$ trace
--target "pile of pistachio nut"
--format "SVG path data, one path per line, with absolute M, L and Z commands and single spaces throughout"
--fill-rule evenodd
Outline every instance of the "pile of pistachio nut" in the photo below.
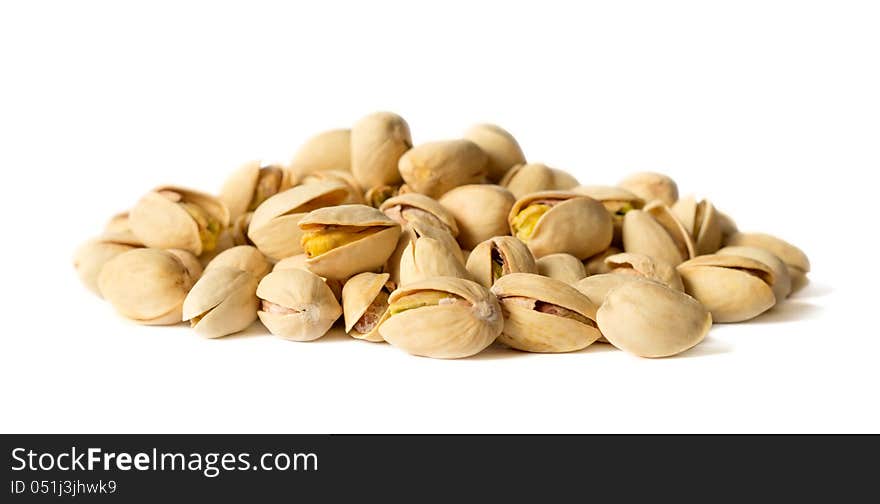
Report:
M 216 196 L 177 186 L 160 186 L 144 194 L 129 211 L 112 218 L 101 235 L 78 248 L 74 264 L 84 284 L 129 319 L 142 324 L 167 325 L 188 322 L 196 333 L 212 339 L 243 331 L 259 319 L 270 333 L 296 342 L 320 339 L 338 322 L 353 339 L 387 343 L 417 356 L 460 359 L 480 352 L 496 342 L 525 352 L 571 352 L 602 342 L 642 357 L 670 357 L 702 342 L 713 323 L 745 322 L 771 309 L 805 283 L 810 261 L 799 248 L 768 234 L 739 232 L 733 220 L 705 199 L 679 198 L 675 181 L 659 173 L 638 173 L 623 179 L 616 186 L 582 185 L 569 173 L 527 160 L 513 135 L 496 125 L 482 124 L 468 129 L 461 138 L 413 145 L 408 124 L 396 114 L 381 111 L 362 118 L 349 129 L 329 130 L 307 140 L 287 166 L 249 162 L 233 173 Z

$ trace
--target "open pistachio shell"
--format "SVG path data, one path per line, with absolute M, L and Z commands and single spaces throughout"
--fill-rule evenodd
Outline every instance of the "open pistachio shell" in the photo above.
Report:
M 388 316 L 388 298 L 391 292 L 388 286 L 389 274 L 365 272 L 354 276 L 347 281 L 342 290 L 342 303 L 346 333 L 355 338 L 375 342 L 384 341 L 378 330 L 379 326 Z
M 229 211 L 230 220 L 234 221 L 245 213 L 255 210 L 263 201 L 287 188 L 283 169 L 277 165 L 269 165 L 263 166 L 260 161 L 251 161 L 243 165 L 228 178 L 221 189 L 219 199 L 225 204 Z
M 471 276 L 459 258 L 451 254 L 447 245 L 436 239 L 426 236 L 420 236 L 407 244 L 401 256 L 399 266 L 399 276 L 398 285 L 405 286 L 425 279 L 437 277 L 453 277 L 470 279 Z
M 340 205 L 314 210 L 300 220 L 299 226 L 303 233 L 301 243 L 309 258 L 306 262 L 308 267 L 314 273 L 325 278 L 344 279 L 365 271 L 375 271 L 380 270 L 395 249 L 401 230 L 399 225 L 377 209 L 364 205 Z
M 327 170 L 334 170 L 351 171 L 351 129 L 333 129 L 318 134 L 308 139 L 298 150 L 289 165 L 290 170 L 299 178 L 307 174 Z
M 718 214 L 710 201 L 704 199 L 698 202 L 692 195 L 679 200 L 671 209 L 678 219 L 693 238 L 695 255 L 703 255 L 715 253 L 721 247 L 722 229 Z
M 729 237 L 725 243 L 726 246 L 747 246 L 765 249 L 777 256 L 787 265 L 791 279 L 793 290 L 797 290 L 797 286 L 804 284 L 806 275 L 810 270 L 810 263 L 808 258 L 802 250 L 791 244 L 777 237 L 763 233 L 735 233 Z
M 243 245 L 230 248 L 217 255 L 206 267 L 205 271 L 222 267 L 235 269 L 248 272 L 260 279 L 270 271 L 271 266 L 264 256 L 259 250 L 252 246 Z
M 536 262 L 538 274 L 558 280 L 571 285 L 586 277 L 586 273 L 583 263 L 577 258 L 569 254 L 561 253 L 557 253 L 541 257 Z
M 580 259 L 587 258 L 608 248 L 611 242 L 613 233 L 613 223 L 610 215 L 602 204 L 589 197 L 569 192 L 546 191 L 530 194 L 517 200 L 511 209 L 508 218 L 511 233 L 526 243 L 536 258 L 555 253 L 568 253 Z
M 678 199 L 678 187 L 674 180 L 668 176 L 663 174 L 652 172 L 642 172 L 633 174 L 620 181 L 617 185 L 629 191 L 642 199 L 647 203 L 657 200 L 671 207 Z
M 487 174 L 487 155 L 471 140 L 460 140 L 440 141 L 425 143 L 411 149 L 401 157 L 398 166 L 400 174 L 409 188 L 416 192 L 435 198 L 458 186 L 484 182 Z
M 248 271 L 236 268 L 223 266 L 215 266 L 206 270 L 187 295 L 182 305 L 182 317 L 184 321 L 190 321 L 192 328 L 199 334 L 208 338 L 217 338 L 238 332 L 247 328 L 256 320 L 259 301 L 255 293 L 260 279 Z
M 78 247 L 74 255 L 74 266 L 83 284 L 96 295 L 101 296 L 98 286 L 98 277 L 105 264 L 115 257 L 125 252 L 138 248 L 138 246 L 116 240 L 109 234 L 89 241 Z
M 458 225 L 459 232 L 457 239 L 461 246 L 466 249 L 472 249 L 482 242 L 490 238 L 509 234 L 507 219 L 509 212 L 515 201 L 513 194 L 505 188 L 496 185 L 484 184 L 469 184 L 454 188 L 440 197 L 439 201 L 454 218 Z
M 507 131 L 497 125 L 489 124 L 478 124 L 468 129 L 464 134 L 464 138 L 477 144 L 488 156 L 488 179 L 494 183 L 501 179 L 508 170 L 512 167 L 526 162 L 523 152 L 515 138 Z
M 552 168 L 540 163 L 528 163 L 514 166 L 508 170 L 504 177 L 500 180 L 499 184 L 507 189 L 518 199 L 531 193 L 545 191 L 560 191 L 569 190 L 579 185 L 578 181 L 572 176 L 563 170 Z
M 531 252 L 525 244 L 516 238 L 508 236 L 498 236 L 487 240 L 477 245 L 469 255 L 466 265 L 467 270 L 472 278 L 485 287 L 491 287 L 497 279 L 505 275 L 518 272 L 529 273 L 538 273 L 538 269 L 534 258 Z
M 310 184 L 297 186 L 271 197 L 256 209 L 248 227 L 248 237 L 263 254 L 276 261 L 303 252 L 300 242 L 302 235 L 298 225 L 300 220 L 313 210 L 319 208 L 338 205 L 350 198 L 349 187 L 339 182 L 317 182 Z
M 645 202 L 640 198 L 631 192 L 619 187 L 612 186 L 590 185 L 582 185 L 571 189 L 571 191 L 588 196 L 602 203 L 611 215 L 614 223 L 614 237 L 612 243 L 618 246 L 622 246 L 622 234 L 623 220 L 626 213 L 631 210 L 643 208 Z
M 350 171 L 336 170 L 330 170 L 328 169 L 302 175 L 300 179 L 300 184 L 309 184 L 319 182 L 339 182 L 349 187 L 349 198 L 340 204 L 365 204 L 365 200 L 363 194 L 363 190 L 358 183 Z
M 436 200 L 420 193 L 407 193 L 387 199 L 379 206 L 380 210 L 402 226 L 406 226 L 411 221 L 420 220 L 429 225 L 447 228 L 448 232 L 454 237 L 460 233 L 454 215 Z
M 408 123 L 401 117 L 391 112 L 377 112 L 360 119 L 353 127 L 351 133 L 351 152 L 352 172 L 361 187 L 367 188 L 384 185 L 399 185 L 402 181 L 398 168 L 399 159 L 413 146 Z
M 610 256 L 623 252 L 619 248 L 612 246 L 607 249 L 582 261 L 583 262 L 587 276 L 609 273 L 611 268 L 605 263 L 605 259 Z
M 689 234 L 667 206 L 660 203 L 653 203 L 646 206 L 644 210 L 631 210 L 625 214 L 623 228 L 623 243 L 625 252 L 644 254 L 666 262 L 674 266 L 686 261 L 695 255 L 692 239 Z
M 786 298 L 792 291 L 791 279 L 789 275 L 788 270 L 784 262 L 771 252 L 765 249 L 755 247 L 735 246 L 729 246 L 716 251 L 720 255 L 732 255 L 754 259 L 770 267 L 774 275 L 774 282 L 772 287 L 777 303 Z
M 271 333 L 286 339 L 297 341 L 309 341 L 317 339 L 325 335 L 342 313 L 342 309 L 331 290 L 321 278 L 310 272 L 298 269 L 287 269 L 271 272 L 259 282 L 256 294 L 261 301 L 258 317 Z
M 389 296 L 389 316 L 379 327 L 380 333 L 388 343 L 411 354 L 436 358 L 464 358 L 478 353 L 490 345 L 501 333 L 504 322 L 497 299 L 484 287 L 475 282 L 459 278 L 437 277 L 414 283 L 397 289 Z
M 700 301 L 712 314 L 713 319 L 719 323 L 744 321 L 755 317 L 773 307 L 776 301 L 772 288 L 775 278 L 770 267 L 763 263 L 746 257 L 714 254 L 697 257 L 679 265 L 678 270 L 682 278 L 686 292 Z
M 596 307 L 589 299 L 570 285 L 555 279 L 527 273 L 512 273 L 497 280 L 491 290 L 498 298 L 505 318 L 504 329 L 498 341 L 520 350 L 534 352 L 567 352 L 579 350 L 590 345 L 601 336 L 595 323 Z
M 166 325 L 179 323 L 182 319 L 182 304 L 188 292 L 201 273 L 198 261 L 192 254 L 186 251 L 172 251 L 156 249 L 133 249 L 117 256 L 105 264 L 98 277 L 98 286 L 102 295 L 121 315 L 138 323 L 152 325 Z
M 230 220 L 229 211 L 219 199 L 203 193 L 183 188 L 171 186 L 162 186 L 144 195 L 130 212 L 129 221 L 132 231 L 149 248 L 174 248 L 186 250 L 198 256 L 214 249 L 218 237 L 229 224 Z
M 411 243 L 420 238 L 425 237 L 430 238 L 442 245 L 445 250 L 446 254 L 456 259 L 463 269 L 465 262 L 465 258 L 458 244 L 445 225 L 439 226 L 431 223 L 435 221 L 411 216 L 400 235 L 395 249 L 389 257 L 383 270 L 391 274 L 390 284 L 396 286 L 401 284 L 401 264 L 404 252 Z M 458 272 L 450 276 L 459 276 Z M 456 267 L 455 272 L 461 271 Z
M 712 324 L 712 316 L 700 302 L 686 294 L 653 281 L 634 279 L 614 288 L 605 298 L 597 313 L 598 326 L 605 338 L 616 347 L 641 357 L 657 358 L 674 355 L 692 348 L 704 339 Z
M 680 276 L 675 267 L 661 260 L 643 254 L 627 253 L 622 253 L 607 257 L 605 261 L 613 274 L 631 275 L 656 281 L 676 290 L 684 291 L 684 287 Z

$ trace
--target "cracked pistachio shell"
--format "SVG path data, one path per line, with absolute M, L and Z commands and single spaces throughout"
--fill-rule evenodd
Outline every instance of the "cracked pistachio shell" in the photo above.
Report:
M 505 320 L 503 331 L 499 341 L 516 349 L 532 352 L 568 352 L 582 349 L 593 343 L 601 336 L 595 324 L 596 306 L 585 296 L 573 287 L 561 281 L 535 274 L 523 273 L 512 273 L 497 280 L 491 290 L 498 297 Z
M 311 212 L 300 220 L 299 227 L 304 234 L 302 239 L 304 244 L 312 237 L 317 240 L 326 240 L 331 233 L 348 233 L 345 228 L 369 230 L 369 234 L 357 239 L 330 248 L 308 258 L 306 263 L 310 271 L 325 278 L 344 279 L 365 271 L 375 271 L 381 269 L 395 249 L 401 230 L 399 225 L 377 209 L 364 205 L 340 205 L 338 206 L 321 208 Z
M 459 186 L 485 182 L 488 156 L 476 144 L 469 140 L 455 140 L 428 142 L 412 148 L 401 157 L 398 165 L 400 174 L 408 187 L 414 192 L 437 198 L 452 189 Z
M 518 199 L 531 193 L 545 191 L 566 191 L 578 186 L 579 182 L 572 176 L 563 170 L 552 168 L 540 163 L 529 163 L 516 165 L 509 169 L 503 178 L 499 181 L 499 185 L 506 188 Z
M 437 239 L 424 236 L 409 241 L 400 258 L 398 285 L 405 286 L 425 279 L 437 277 L 453 277 L 469 279 L 472 277 L 459 258 L 449 253 L 449 247 Z
M 235 246 L 224 251 L 219 254 L 206 266 L 205 272 L 215 268 L 231 268 L 248 272 L 259 279 L 266 275 L 272 268 L 265 257 L 259 250 L 252 246 Z
M 747 246 L 765 249 L 778 257 L 787 265 L 793 286 L 804 281 L 806 275 L 810 270 L 810 261 L 803 251 L 790 243 L 771 235 L 763 233 L 735 233 L 728 238 L 725 244 L 727 246 Z
M 644 210 L 631 210 L 625 214 L 623 228 L 623 245 L 626 252 L 647 255 L 666 262 L 674 266 L 679 264 L 695 256 L 693 243 L 689 233 L 666 205 L 656 202 L 646 206 Z
M 396 247 L 387 261 L 384 270 L 391 274 L 390 284 L 395 285 L 401 285 L 401 262 L 404 252 L 412 242 L 422 237 L 430 238 L 440 243 L 449 255 L 453 256 L 464 268 L 465 262 L 465 257 L 454 237 L 449 232 L 448 227 L 432 225 L 428 220 L 415 218 L 409 221 L 400 234 Z
M 399 185 L 402 181 L 398 168 L 399 159 L 413 146 L 409 126 L 403 118 L 396 114 L 388 112 L 377 112 L 360 119 L 353 127 L 351 133 L 351 150 L 352 172 L 361 187 L 372 187 L 384 185 Z
M 583 260 L 584 265 L 587 276 L 609 273 L 611 268 L 604 262 L 607 257 L 623 252 L 615 246 L 612 246 L 607 249 L 595 255 Z
M 684 287 L 680 276 L 675 267 L 661 260 L 643 254 L 627 253 L 621 253 L 607 257 L 605 261 L 613 274 L 626 275 L 631 275 L 655 281 L 675 290 L 684 291 Z
M 354 276 L 347 281 L 342 290 L 342 303 L 345 325 L 345 331 L 354 338 L 374 342 L 384 341 L 378 330 L 379 326 L 388 316 L 388 306 L 387 297 L 390 293 L 388 287 L 389 273 L 380 273 L 365 272 Z M 366 317 L 370 317 L 371 328 L 366 332 L 359 332 L 355 327 Z
M 537 268 L 540 275 L 556 279 L 571 285 L 586 277 L 585 269 L 583 264 L 580 260 L 569 254 L 561 253 L 546 255 L 536 261 Z
M 515 138 L 507 131 L 497 125 L 489 124 L 478 124 L 465 131 L 464 138 L 477 144 L 488 156 L 487 168 L 489 181 L 498 182 L 512 166 L 526 163 L 524 153 Z
M 457 239 L 462 248 L 472 249 L 482 242 L 496 236 L 509 235 L 509 228 L 507 218 L 510 210 L 515 202 L 515 198 L 511 192 L 501 186 L 486 184 L 469 184 L 454 188 L 441 196 L 439 202 L 453 217 L 458 224 L 459 233 Z
M 123 253 L 140 247 L 138 240 L 129 233 L 124 232 L 109 232 L 99 237 L 82 244 L 74 253 L 74 266 L 83 284 L 96 295 L 101 296 L 98 286 L 98 277 L 105 264 L 112 259 Z
M 721 224 L 714 206 L 706 199 L 697 202 L 693 196 L 688 196 L 677 201 L 671 210 L 693 238 L 695 255 L 703 255 L 715 253 L 721 246 L 722 233 Z
M 186 296 L 182 308 L 182 317 L 184 321 L 190 321 L 192 328 L 200 335 L 209 338 L 217 338 L 238 332 L 248 328 L 257 318 L 259 302 L 255 292 L 260 279 L 248 271 L 232 267 L 218 266 L 207 269 Z
M 314 209 L 340 204 L 350 198 L 348 185 L 337 182 L 317 182 L 310 184 L 297 186 L 282 192 L 268 199 L 255 210 L 248 227 L 248 237 L 259 250 L 270 259 L 278 260 L 303 252 L 300 243 L 302 235 L 298 225 L 300 220 Z
M 176 249 L 187 250 L 197 256 L 214 249 L 217 238 L 230 222 L 229 210 L 218 198 L 193 190 L 172 186 L 162 186 L 144 195 L 131 210 L 129 216 L 129 224 L 136 237 L 149 248 Z M 197 220 L 191 212 L 199 212 L 200 216 Z
M 288 257 L 276 263 L 272 269 L 272 271 L 277 271 L 289 269 L 298 269 L 311 272 L 307 265 L 308 258 L 306 254 L 299 254 L 294 256 Z M 330 288 L 337 300 L 341 299 L 341 295 L 344 281 L 337 279 L 330 279 L 321 277 Z
M 333 293 L 323 280 L 315 274 L 299 269 L 286 269 L 271 272 L 261 280 L 257 288 L 257 296 L 262 302 L 258 315 L 262 322 L 272 334 L 294 341 L 312 341 L 325 335 L 342 313 L 342 309 Z
M 633 174 L 620 181 L 617 185 L 629 191 L 648 203 L 657 199 L 668 206 L 672 206 L 678 199 L 678 187 L 674 180 L 668 176 L 663 174 L 652 172 L 643 172 Z
M 538 268 L 531 252 L 525 244 L 516 238 L 508 236 L 498 236 L 487 240 L 479 244 L 472 250 L 467 259 L 466 268 L 472 278 L 485 287 L 490 287 L 502 276 L 512 273 L 520 272 L 527 273 L 538 273 Z
M 406 226 L 411 221 L 420 220 L 437 227 L 445 227 L 452 236 L 456 237 L 460 232 L 455 218 L 452 213 L 435 199 L 419 193 L 406 193 L 387 199 L 379 206 L 380 210 L 402 226 Z
M 773 307 L 776 301 L 772 288 L 775 279 L 771 268 L 765 264 L 749 258 L 740 256 L 714 254 L 697 257 L 679 265 L 678 270 L 682 278 L 686 292 L 701 302 L 712 314 L 713 319 L 720 323 L 745 321 L 755 317 Z
M 229 211 L 230 220 L 234 221 L 245 213 L 252 211 L 265 200 L 287 188 L 288 181 L 282 168 L 277 165 L 263 165 L 261 161 L 256 160 L 246 163 L 232 173 L 221 188 L 219 199 L 225 204 Z
M 783 300 L 790 294 L 792 289 L 791 280 L 785 263 L 775 255 L 767 250 L 755 247 L 733 246 L 729 246 L 716 251 L 720 255 L 731 255 L 749 258 L 760 262 L 770 267 L 774 276 L 774 282 L 772 287 L 777 303 Z
M 363 190 L 349 171 L 335 170 L 323 170 L 301 176 L 300 184 L 309 184 L 319 182 L 336 182 L 344 184 L 349 187 L 349 198 L 340 204 L 365 204 L 365 200 L 363 196 Z
M 597 313 L 598 326 L 605 338 L 617 348 L 642 357 L 656 358 L 671 356 L 685 351 L 702 342 L 712 325 L 712 316 L 700 302 L 684 293 L 667 287 L 659 283 L 647 280 L 633 279 L 609 291 Z
M 493 343 L 502 331 L 504 322 L 498 302 L 494 295 L 478 283 L 460 278 L 438 277 L 414 283 L 397 289 L 389 297 L 390 305 L 405 303 L 409 296 L 422 292 L 435 293 L 440 297 L 435 304 L 428 304 L 412 307 L 391 315 L 379 326 L 380 335 L 392 345 L 414 355 L 446 359 L 467 357 L 478 353 Z
M 298 179 L 307 174 L 328 170 L 351 171 L 351 129 L 334 129 L 322 132 L 308 139 L 300 147 L 289 164 L 289 168 Z
M 141 248 L 122 253 L 105 264 L 98 278 L 98 286 L 102 295 L 121 315 L 138 323 L 150 325 L 167 325 L 176 324 L 182 321 L 182 304 L 187 294 L 202 272 L 197 258 L 187 251 L 152 249 Z
M 517 200 L 511 209 L 508 218 L 511 234 L 526 242 L 536 259 L 554 253 L 568 253 L 580 259 L 587 258 L 608 248 L 611 243 L 613 231 L 613 225 L 611 217 L 602 204 L 591 198 L 574 193 L 557 191 L 548 191 L 529 194 Z M 530 206 L 542 202 L 552 202 L 552 206 L 531 224 L 532 233 L 519 232 L 515 224 L 518 215 Z
M 618 245 L 622 245 L 622 234 L 623 220 L 626 213 L 633 209 L 642 209 L 646 202 L 631 192 L 619 187 L 612 186 L 590 185 L 591 186 L 582 185 L 571 189 L 571 191 L 588 196 L 602 203 L 611 215 L 614 223 L 614 233 L 613 244 Z

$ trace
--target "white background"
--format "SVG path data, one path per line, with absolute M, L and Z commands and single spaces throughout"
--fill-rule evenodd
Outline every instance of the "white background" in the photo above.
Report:
M 877 309 L 877 174 L 880 167 L 880 16 L 873 2 L 544 2 L 238 2 L 4 2 L 0 8 L 0 160 L 4 219 L 0 431 L 126 432 L 880 432 Z M 99 232 L 106 220 L 156 184 L 173 183 L 217 190 L 228 173 L 248 158 L 287 161 L 304 138 L 326 128 L 346 127 L 362 115 L 386 108 L 408 119 L 416 142 L 459 136 L 472 122 L 493 121 L 514 132 L 530 159 L 570 170 L 584 183 L 613 183 L 634 170 L 660 170 L 675 176 L 682 191 L 709 197 L 745 229 L 773 232 L 804 248 L 814 264 L 809 288 L 751 324 L 716 326 L 702 345 L 678 358 L 646 361 L 602 345 L 567 355 L 531 355 L 496 349 L 469 360 L 443 361 L 412 357 L 390 347 L 331 336 L 312 343 L 294 343 L 254 333 L 210 342 L 184 328 L 139 327 L 123 320 L 79 284 L 70 260 L 76 245 Z

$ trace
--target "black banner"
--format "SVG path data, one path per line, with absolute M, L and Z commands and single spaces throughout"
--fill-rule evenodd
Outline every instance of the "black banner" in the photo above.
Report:
M 395 496 L 418 502 L 423 498 L 471 501 L 479 494 L 496 500 L 503 496 L 537 499 L 598 496 L 598 492 L 611 492 L 615 501 L 641 497 L 701 497 L 710 502 L 718 496 L 766 499 L 772 497 L 790 499 L 795 495 L 868 498 L 860 489 L 876 489 L 878 437 L 836 436 L 654 436 L 370 435 L 3 435 L 5 487 L 0 502 L 203 502 L 310 502 L 357 498 L 373 500 Z

